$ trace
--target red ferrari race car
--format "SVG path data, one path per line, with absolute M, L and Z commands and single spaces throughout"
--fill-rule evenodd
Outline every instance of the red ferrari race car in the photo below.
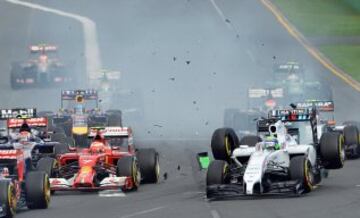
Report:
M 57 159 L 47 158 L 41 159 L 38 163 L 38 169 L 46 171 L 51 176 L 50 180 L 51 190 L 54 191 L 79 190 L 101 190 L 110 189 L 135 190 L 139 187 L 140 183 L 157 183 L 159 179 L 160 168 L 159 165 L 159 156 L 155 149 L 151 148 L 135 150 L 133 143 L 132 129 L 125 127 L 102 127 L 100 128 L 91 128 L 89 135 L 91 142 L 89 148 L 73 148 L 67 153 L 60 155 Z
M 44 209 L 48 208 L 50 201 L 50 185 L 48 176 L 45 172 L 28 170 L 25 159 L 24 151 L 21 149 L 15 149 L 6 137 L 0 138 L 0 217 L 5 217 L 10 218 L 14 217 L 17 209 L 27 207 L 30 209 Z

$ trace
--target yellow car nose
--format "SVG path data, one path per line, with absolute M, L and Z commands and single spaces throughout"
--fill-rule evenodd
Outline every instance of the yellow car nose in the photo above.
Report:
M 72 133 L 78 135 L 83 135 L 88 133 L 88 128 L 86 127 L 73 127 L 72 129 Z

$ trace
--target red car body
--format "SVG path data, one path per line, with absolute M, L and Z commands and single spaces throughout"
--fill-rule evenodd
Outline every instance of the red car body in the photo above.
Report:
M 59 165 L 55 174 L 58 176 L 54 178 L 50 178 L 51 190 L 55 191 L 78 190 L 93 190 L 116 189 L 131 190 L 135 188 L 137 184 L 134 184 L 140 179 L 129 176 L 117 176 L 117 163 L 119 159 L 126 157 L 135 157 L 135 150 L 132 141 L 132 132 L 130 128 L 122 127 L 105 127 L 106 132 L 97 129 L 96 132 L 91 132 L 89 136 L 94 137 L 94 139 L 89 148 L 82 148 L 74 149 L 70 152 L 59 156 L 57 160 Z M 113 136 L 126 138 L 128 141 L 126 148 L 117 146 L 111 146 L 108 139 L 103 138 L 107 136 L 109 137 Z

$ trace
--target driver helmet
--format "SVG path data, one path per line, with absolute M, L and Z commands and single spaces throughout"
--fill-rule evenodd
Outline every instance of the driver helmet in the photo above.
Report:
M 25 122 L 21 125 L 21 126 L 19 130 L 20 133 L 25 132 L 31 133 L 31 129 L 29 125 Z
M 106 145 L 103 142 L 99 141 L 95 141 L 91 143 L 90 147 L 90 151 L 93 153 L 101 153 L 105 152 Z
M 280 150 L 281 147 L 279 143 L 277 138 L 273 136 L 269 136 L 265 138 L 264 145 L 265 149 L 270 150 Z

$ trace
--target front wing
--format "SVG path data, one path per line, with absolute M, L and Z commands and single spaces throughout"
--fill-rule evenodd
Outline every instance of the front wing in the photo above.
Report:
M 82 184 L 74 184 L 73 180 L 71 179 L 68 180 L 64 178 L 50 178 L 50 189 L 53 191 L 66 191 L 87 190 L 108 190 L 121 189 L 125 191 L 126 190 L 130 190 L 134 188 L 134 185 L 131 177 L 117 177 L 113 176 L 111 177 L 107 177 L 102 180 L 99 184 L 93 184 L 90 186 L 86 185 L 82 186 Z
M 284 182 L 280 182 L 272 183 L 268 188 L 267 192 L 251 195 L 246 195 L 243 185 L 235 184 L 231 184 L 211 185 L 206 187 L 206 194 L 208 199 L 211 200 L 223 199 L 240 197 L 245 196 L 253 196 L 276 195 L 289 195 L 289 196 L 293 195 L 297 196 L 303 194 L 304 190 L 300 182 L 296 181 L 288 181 Z

